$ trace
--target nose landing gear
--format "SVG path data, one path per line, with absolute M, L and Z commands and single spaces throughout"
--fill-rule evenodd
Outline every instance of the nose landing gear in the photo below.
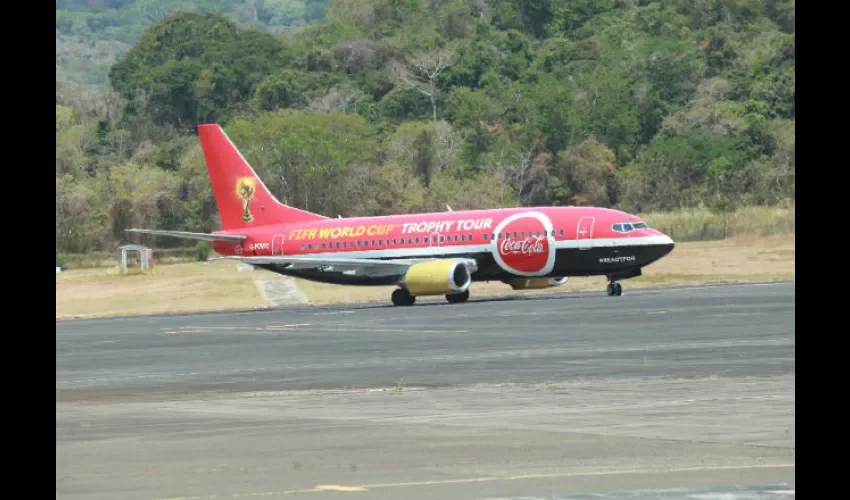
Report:
M 622 288 L 620 284 L 615 282 L 610 282 L 607 287 L 607 296 L 620 296 L 622 293 Z

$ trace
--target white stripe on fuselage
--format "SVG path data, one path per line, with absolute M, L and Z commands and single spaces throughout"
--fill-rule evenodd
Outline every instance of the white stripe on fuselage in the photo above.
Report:
M 391 249 L 370 247 L 366 250 L 361 246 L 359 250 L 352 251 L 348 248 L 335 251 L 324 251 L 306 250 L 295 253 L 283 254 L 278 256 L 297 256 L 377 259 L 398 258 L 405 258 L 452 255 L 466 255 L 485 252 L 493 252 L 494 246 L 492 240 L 486 243 L 474 244 L 458 244 L 444 243 L 444 246 L 426 246 L 422 243 L 417 246 L 412 246 Z M 655 236 L 616 238 L 574 240 L 556 240 L 553 245 L 556 250 L 585 248 L 587 249 L 643 246 L 647 247 L 674 244 L 668 236 Z M 249 250 L 244 256 L 250 256 Z M 317 245 L 312 240 L 310 244 Z

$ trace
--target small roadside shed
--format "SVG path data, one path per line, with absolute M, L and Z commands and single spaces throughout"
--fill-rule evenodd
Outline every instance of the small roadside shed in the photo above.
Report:
M 130 244 L 119 247 L 119 260 L 122 274 L 129 274 L 129 265 L 132 265 L 143 273 L 153 268 L 153 263 L 152 250 L 146 246 Z

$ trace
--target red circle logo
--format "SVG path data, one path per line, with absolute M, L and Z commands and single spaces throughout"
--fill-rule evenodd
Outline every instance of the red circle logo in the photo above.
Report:
M 514 272 L 525 275 L 544 274 L 551 271 L 552 261 L 551 227 L 547 227 L 544 221 L 548 221 L 542 214 L 532 213 L 523 213 L 508 218 L 499 225 L 496 232 L 501 234 L 497 236 L 496 247 L 497 261 L 508 270 Z

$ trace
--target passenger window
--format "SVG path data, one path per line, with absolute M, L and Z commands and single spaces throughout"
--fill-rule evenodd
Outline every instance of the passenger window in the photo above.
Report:
M 521 232 L 520 235 L 521 238 L 525 238 L 525 232 Z
M 427 236 L 423 238 L 423 242 L 426 243 L 430 242 L 429 241 L 429 236 L 428 238 Z
M 305 248 L 304 244 L 302 244 L 301 243 L 300 248 L 302 251 L 306 249 Z
M 439 241 L 442 242 L 444 242 L 444 237 L 442 236 L 441 235 Z
M 420 239 L 421 238 L 417 237 L 415 239 L 416 244 L 419 244 L 420 243 Z
M 486 242 L 488 239 L 488 234 L 486 233 L 483 234 L 483 238 Z
M 564 230 L 562 229 L 561 228 L 559 232 L 561 237 L 562 236 L 564 235 Z

